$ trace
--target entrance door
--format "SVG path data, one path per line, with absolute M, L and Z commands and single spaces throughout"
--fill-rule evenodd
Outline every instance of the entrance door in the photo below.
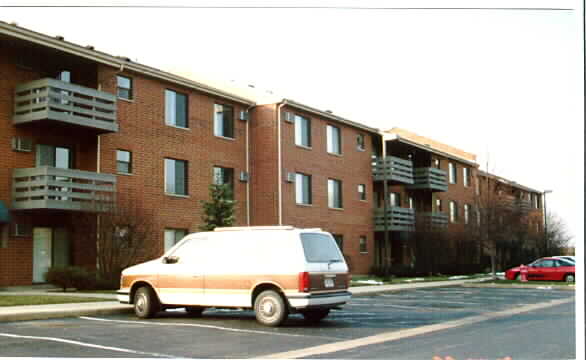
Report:
M 41 283 L 45 282 L 44 275 L 52 264 L 52 228 L 34 228 L 33 233 L 33 283 Z

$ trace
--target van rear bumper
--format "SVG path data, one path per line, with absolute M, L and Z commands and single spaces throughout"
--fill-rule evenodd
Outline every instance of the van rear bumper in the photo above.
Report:
M 332 308 L 347 303 L 351 298 L 351 293 L 346 291 L 341 292 L 318 294 L 303 294 L 287 295 L 287 298 L 291 307 L 296 309 L 319 308 Z

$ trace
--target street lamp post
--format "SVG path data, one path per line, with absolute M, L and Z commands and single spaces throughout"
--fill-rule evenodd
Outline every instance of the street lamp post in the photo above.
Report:
M 544 238 L 545 244 L 546 256 L 548 255 L 549 247 L 549 242 L 547 230 L 547 217 L 546 198 L 546 194 L 550 193 L 553 191 L 551 190 L 544 190 L 542 194 L 543 194 L 543 198 L 544 216 Z

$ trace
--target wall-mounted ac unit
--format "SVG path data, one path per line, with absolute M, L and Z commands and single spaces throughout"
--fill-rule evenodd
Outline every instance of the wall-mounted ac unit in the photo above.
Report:
M 286 177 L 286 181 L 290 183 L 294 183 L 295 182 L 296 174 L 291 172 L 288 172 Z
M 33 227 L 28 224 L 22 224 L 15 223 L 12 227 L 12 233 L 11 235 L 15 237 L 25 237 L 32 236 L 32 228 Z
M 249 119 L 249 112 L 245 110 L 241 110 L 243 111 L 240 111 L 240 115 L 239 119 L 243 121 L 248 121 Z
M 295 117 L 294 113 L 290 112 L 284 112 L 283 116 L 285 121 L 290 123 L 294 123 L 295 119 Z
M 12 148 L 14 151 L 27 152 L 31 152 L 33 147 L 32 139 L 24 137 L 13 137 L 12 140 Z
M 241 182 L 248 182 L 249 180 L 249 173 L 245 171 L 241 171 L 240 174 L 239 178 Z

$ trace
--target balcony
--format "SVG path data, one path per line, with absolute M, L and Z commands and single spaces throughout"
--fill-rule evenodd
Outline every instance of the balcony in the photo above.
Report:
M 67 169 L 56 168 L 47 166 L 42 166 L 34 168 L 13 169 L 13 209 L 18 210 L 44 209 L 78 211 L 101 212 L 110 209 L 115 197 L 116 178 L 114 175 Z
M 448 214 L 439 212 L 417 212 L 417 226 L 423 230 L 427 229 L 428 230 L 442 230 L 447 228 L 449 220 Z
M 413 166 L 412 161 L 392 156 L 388 156 L 384 158 L 380 157 L 374 159 L 372 170 L 374 181 L 380 181 L 387 180 L 399 183 L 410 184 L 414 184 L 413 173 Z
M 414 171 L 414 182 L 412 185 L 408 185 L 407 188 L 412 189 L 422 189 L 434 191 L 448 191 L 447 177 L 447 173 L 444 171 L 436 168 L 428 167 L 424 167 L 422 168 L 416 168 Z
M 49 78 L 45 78 L 16 86 L 15 94 L 15 103 L 13 119 L 13 124 L 17 125 L 47 121 L 52 121 L 96 130 L 100 133 L 117 132 L 118 130 L 116 97 L 112 94 Z
M 385 218 L 386 216 L 387 228 L 388 231 L 413 231 L 415 227 L 415 213 L 413 209 L 397 207 L 388 207 L 385 215 L 384 209 L 375 209 L 374 216 L 374 223 L 375 231 L 385 231 Z

